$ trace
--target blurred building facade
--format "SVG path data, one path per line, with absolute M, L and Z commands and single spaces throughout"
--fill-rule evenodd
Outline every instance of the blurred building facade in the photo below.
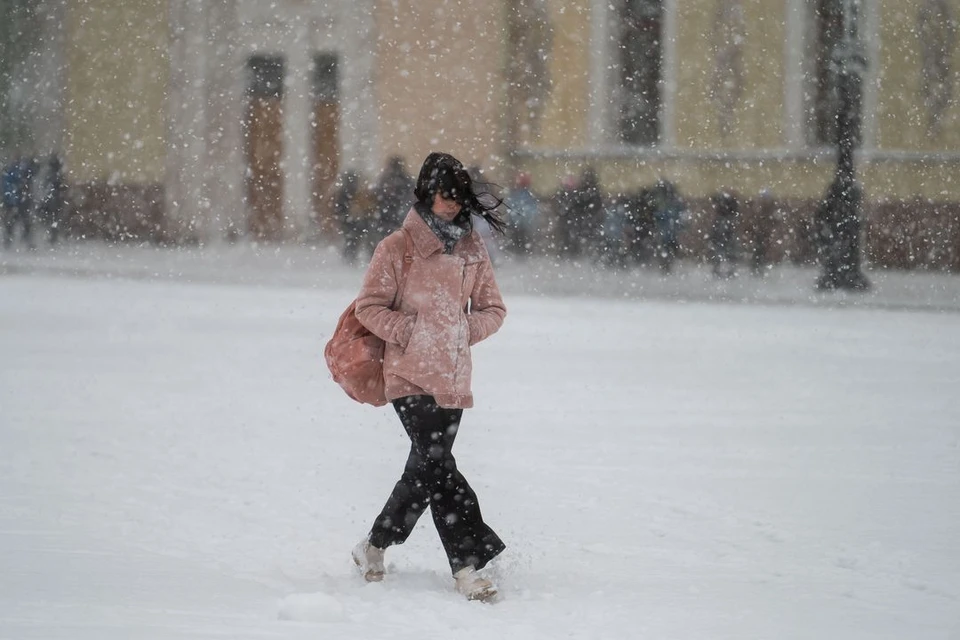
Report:
M 209 242 L 244 236 L 291 242 L 330 233 L 328 201 L 335 175 L 352 168 L 373 179 L 387 157 L 399 153 L 414 171 L 430 149 L 445 148 L 505 184 L 516 170 L 528 171 L 539 194 L 552 193 L 563 176 L 594 167 L 605 190 L 616 193 L 669 177 L 694 202 L 726 187 L 748 198 L 767 190 L 805 217 L 826 189 L 836 164 L 832 140 L 836 96 L 831 51 L 837 40 L 836 15 L 842 0 L 503 0 L 470 3 L 441 0 L 277 0 L 268 4 L 257 0 L 88 0 L 82 3 L 38 0 L 43 47 L 24 69 L 34 133 L 27 143 L 38 154 L 61 150 L 85 221 L 108 235 L 113 227 L 133 236 Z M 929 233 L 960 240 L 955 204 L 960 201 L 960 50 L 957 27 L 960 0 L 878 0 L 861 4 L 860 31 L 867 67 L 862 89 L 863 127 L 859 163 L 870 221 L 929 228 Z
M 538 190 L 551 189 L 557 175 L 576 175 L 584 163 L 598 167 L 604 188 L 616 192 L 666 177 L 680 185 L 695 210 L 706 211 L 709 194 L 731 188 L 752 201 L 766 189 L 785 205 L 788 226 L 796 230 L 808 222 L 836 167 L 835 120 L 837 97 L 833 51 L 840 38 L 841 0 L 779 0 L 773 3 L 748 0 L 579 0 L 515 0 L 548 17 L 552 37 L 534 44 L 518 29 L 516 50 L 551 51 L 536 74 L 529 63 L 513 85 L 540 87 L 533 101 L 522 93 L 511 102 L 515 112 L 537 123 L 521 127 L 513 139 L 515 158 L 534 175 Z M 867 250 L 877 262 L 906 267 L 912 263 L 960 269 L 960 192 L 955 176 L 960 175 L 960 47 L 958 43 L 959 0 L 880 0 L 858 3 L 860 46 L 867 64 L 861 90 L 862 126 L 858 167 L 865 192 Z M 696 244 L 703 224 L 688 239 Z

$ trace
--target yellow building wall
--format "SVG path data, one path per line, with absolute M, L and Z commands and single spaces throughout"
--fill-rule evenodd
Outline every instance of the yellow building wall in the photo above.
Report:
M 953 88 L 952 104 L 944 114 L 939 132 L 933 134 L 927 130 L 927 112 L 924 107 L 921 89 L 922 49 L 918 29 L 918 13 L 925 0 L 880 0 L 879 33 L 878 96 L 876 114 L 876 141 L 878 148 L 892 150 L 935 151 L 960 151 L 960 43 L 955 43 L 950 65 Z M 947 0 L 954 21 L 960 20 L 960 0 Z
M 833 175 L 836 164 L 829 160 L 820 161 L 805 159 L 771 161 L 705 159 L 692 156 L 652 161 L 639 159 L 615 158 L 537 157 L 524 161 L 523 168 L 532 174 L 534 191 L 545 196 L 556 192 L 560 177 L 567 175 L 579 175 L 583 167 L 589 164 L 597 169 L 602 188 L 609 193 L 628 193 L 645 186 L 652 186 L 659 178 L 667 178 L 676 183 L 685 197 L 704 198 L 720 190 L 732 190 L 745 197 L 753 197 L 768 188 L 777 198 L 802 199 L 820 198 Z M 869 198 L 874 181 L 872 172 L 870 178 L 864 180 Z M 912 194 L 907 178 L 904 194 Z
M 582 5 L 555 0 L 551 5 L 555 20 L 553 73 L 554 91 L 545 119 L 542 148 L 563 150 L 569 153 L 559 157 L 528 157 L 522 165 L 533 172 L 535 190 L 552 194 L 563 175 L 578 175 L 587 164 L 597 168 L 603 188 L 612 192 L 629 191 L 667 177 L 675 180 L 686 195 L 703 198 L 720 189 L 733 189 L 747 197 L 769 188 L 778 198 L 820 199 L 834 174 L 836 159 L 832 154 L 760 159 L 733 155 L 710 158 L 709 152 L 744 152 L 783 149 L 786 145 L 785 126 L 786 1 L 740 0 L 743 12 L 743 90 L 727 137 L 721 135 L 716 104 L 709 95 L 714 76 L 714 32 L 719 0 L 673 0 L 676 13 L 676 89 L 673 121 L 677 157 L 657 158 L 642 155 L 601 157 L 580 154 L 596 141 L 585 140 L 589 29 L 586 20 L 565 20 Z M 880 0 L 880 85 L 875 126 L 880 149 L 960 152 L 960 42 L 953 51 L 953 102 L 943 117 L 940 136 L 928 136 L 919 83 L 921 50 L 917 32 L 917 16 L 922 0 Z M 922 198 L 938 201 L 960 201 L 960 162 L 947 160 L 878 158 L 861 160 L 857 167 L 868 201 Z M 949 0 L 954 19 L 960 18 L 960 0 Z
M 875 201 L 920 198 L 934 202 L 960 201 L 960 181 L 956 180 L 960 172 L 960 162 L 929 163 L 921 161 L 879 161 L 863 166 L 860 175 L 867 198 Z
M 106 179 L 125 182 L 156 183 L 163 181 L 167 141 L 165 103 L 168 81 L 168 18 L 165 0 L 88 0 L 67 3 L 67 71 L 66 75 L 65 142 L 66 165 L 74 183 Z
M 677 3 L 676 16 L 676 40 L 672 45 L 676 53 L 676 86 L 674 109 L 675 145 L 682 149 L 712 149 L 720 146 L 719 137 L 711 100 L 708 92 L 713 71 L 713 59 L 710 41 L 715 0 L 689 0 Z
M 544 111 L 540 140 L 535 146 L 553 149 L 580 149 L 587 145 L 587 121 L 589 110 L 589 81 L 591 30 L 591 14 L 589 0 L 549 0 L 548 4 L 553 31 L 552 55 L 549 60 L 549 71 L 552 84 L 552 90 Z
M 783 4 L 767 0 L 743 0 L 743 7 L 746 20 L 746 39 L 744 44 L 745 89 L 741 102 L 738 124 L 733 133 L 725 142 L 726 148 L 743 149 L 781 148 L 784 144 L 783 125 L 785 114 L 784 98 L 785 72 L 784 68 L 786 32 Z
M 834 175 L 836 164 L 831 158 L 813 159 L 785 159 L 776 161 L 699 159 L 691 157 L 656 161 L 624 159 L 591 159 L 589 163 L 597 169 L 602 187 L 610 193 L 629 192 L 653 184 L 661 177 L 668 177 L 676 183 L 685 196 L 702 199 L 719 190 L 732 190 L 745 197 L 752 197 L 767 189 L 779 198 L 806 200 L 821 198 Z M 960 167 L 957 163 L 929 163 L 909 161 L 877 161 L 872 163 L 862 163 L 858 169 L 858 176 L 863 186 L 866 200 L 872 202 L 921 199 L 933 202 L 955 202 L 960 200 L 960 187 L 956 180 Z M 522 167 L 532 174 L 534 191 L 547 196 L 555 191 L 562 175 L 578 175 L 587 161 L 576 158 L 540 158 L 526 161 Z
M 722 136 L 717 105 L 711 93 L 716 72 L 715 45 L 727 41 L 728 37 L 717 33 L 718 0 L 686 0 L 677 4 L 675 55 L 676 62 L 675 143 L 680 149 L 743 150 L 781 147 L 783 143 L 784 49 L 785 36 L 784 9 L 782 3 L 765 0 L 741 0 L 742 14 L 742 92 L 733 111 L 728 135 Z
M 407 159 L 408 168 L 415 176 L 422 161 L 431 150 L 442 150 L 451 153 L 467 165 L 478 164 L 485 168 L 498 161 L 503 145 L 503 115 L 506 111 L 503 75 L 505 49 L 502 8 L 500 2 L 478 2 L 463 11 L 463 4 L 451 0 L 379 0 L 376 12 L 377 39 L 375 85 L 382 151 L 385 156 L 399 154 Z

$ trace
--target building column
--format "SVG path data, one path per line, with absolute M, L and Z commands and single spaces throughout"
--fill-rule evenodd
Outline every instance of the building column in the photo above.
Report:
M 380 171 L 382 159 L 378 157 L 379 143 L 379 133 L 376 103 L 373 86 L 376 44 L 375 3 L 371 0 L 355 0 L 342 5 L 338 18 L 342 25 L 338 46 L 343 62 L 341 80 L 341 118 L 340 131 L 341 165 L 344 169 L 352 168 L 362 172 L 372 180 Z
M 678 30 L 678 0 L 664 0 L 663 7 L 663 30 L 661 84 L 662 92 L 660 127 L 660 148 L 667 150 L 673 150 L 676 146 L 676 108 L 678 56 L 677 48 Z
M 39 155 L 57 153 L 63 160 L 64 128 L 64 97 L 66 58 L 65 54 L 66 28 L 66 3 L 42 0 L 35 10 L 37 15 L 48 17 L 41 21 L 39 39 L 44 49 L 44 55 L 35 56 L 36 65 L 26 65 L 26 71 L 36 74 L 36 78 L 31 79 L 37 91 L 36 100 L 36 110 L 31 127 L 35 144 L 34 152 Z
M 169 118 L 166 191 L 166 210 L 170 236 L 177 241 L 206 241 L 210 200 L 205 188 L 206 159 L 206 70 L 207 54 L 206 12 L 204 0 L 170 0 L 170 79 L 167 106 Z
M 305 25 L 298 25 L 297 35 L 292 41 L 297 44 L 286 51 L 287 72 L 284 79 L 283 108 L 284 145 L 283 156 L 284 192 L 284 239 L 301 239 L 308 233 L 311 222 L 311 208 L 309 160 L 311 153 L 310 145 L 312 138 L 309 133 L 310 95 L 310 70 L 311 66 L 310 51 L 305 45 L 310 39 Z
M 806 147 L 806 101 L 804 97 L 807 52 L 804 35 L 809 27 L 805 0 L 786 0 L 784 17 L 786 38 L 783 54 L 785 75 L 784 90 L 784 142 L 789 149 L 798 150 Z
M 206 191 L 211 202 L 207 239 L 212 242 L 236 239 L 247 232 L 247 214 L 244 201 L 244 182 L 243 143 L 241 125 L 244 114 L 245 69 L 243 60 L 238 59 L 236 43 L 237 31 L 236 2 L 216 2 L 210 4 L 209 12 L 210 26 L 208 40 L 210 47 L 207 66 L 208 89 L 206 93 L 208 114 L 206 137 L 208 163 L 206 169 Z
M 616 47 L 611 47 L 611 38 L 615 37 L 611 30 L 610 0 L 590 0 L 591 39 L 588 83 L 589 91 L 588 102 L 589 106 L 587 127 L 590 146 L 596 149 L 604 147 L 610 140 L 609 131 L 611 95 L 610 89 L 611 75 L 609 69 L 617 51 Z

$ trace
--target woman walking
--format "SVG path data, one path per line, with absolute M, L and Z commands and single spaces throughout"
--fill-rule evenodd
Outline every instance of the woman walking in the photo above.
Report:
M 488 600 L 496 595 L 496 587 L 478 572 L 506 546 L 482 518 L 476 494 L 459 471 L 452 450 L 464 408 L 472 408 L 470 347 L 499 330 L 506 313 L 486 248 L 472 222 L 471 215 L 481 216 L 502 235 L 505 225 L 495 211 L 502 201 L 490 194 L 477 194 L 468 172 L 452 155 L 434 152 L 425 159 L 414 190 L 416 201 L 400 228 L 377 245 L 356 302 L 356 316 L 365 327 L 385 341 L 383 372 L 387 399 L 392 402 L 412 445 L 402 474 L 366 538 L 353 549 L 353 558 L 367 581 L 380 581 L 384 575 L 384 549 L 405 542 L 422 513 L 429 507 L 455 581 L 455 589 L 469 599 Z

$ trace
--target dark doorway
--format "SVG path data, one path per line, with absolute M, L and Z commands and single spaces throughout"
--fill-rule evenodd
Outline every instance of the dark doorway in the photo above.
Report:
M 243 128 L 245 142 L 246 170 L 245 179 L 249 218 L 249 231 L 255 238 L 267 240 L 278 240 L 282 238 L 284 225 L 283 202 L 284 194 L 284 179 L 282 171 L 283 139 L 283 96 L 284 62 L 283 57 L 254 55 L 248 60 L 248 99 Z
M 336 233 L 336 224 L 334 220 L 332 206 L 333 191 L 339 169 L 339 83 L 338 62 L 336 54 L 328 53 L 321 53 L 314 56 L 312 76 L 312 96 L 313 102 L 310 125 L 312 140 L 312 182 L 311 186 L 313 214 L 321 233 L 328 234 Z

